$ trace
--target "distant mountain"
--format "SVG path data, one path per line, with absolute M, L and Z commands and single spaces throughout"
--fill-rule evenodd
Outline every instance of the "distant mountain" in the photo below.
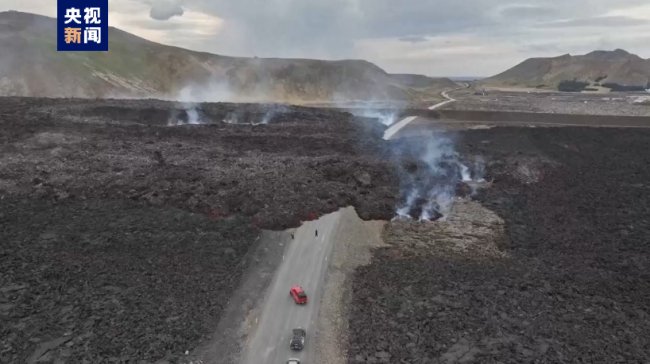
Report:
M 601 85 L 610 84 L 646 87 L 650 81 L 650 60 L 643 59 L 638 56 L 619 49 L 612 51 L 595 51 L 585 55 L 573 56 L 568 54 L 552 58 L 531 58 L 508 70 L 495 76 L 479 81 L 480 85 L 505 86 L 514 86 L 556 88 L 564 81 L 578 81 L 593 85 L 597 84 Z
M 200 101 L 282 101 L 286 102 L 356 100 L 394 100 L 419 101 L 435 97 L 433 93 L 404 81 L 404 76 L 395 78 L 370 62 L 359 60 L 326 61 L 302 59 L 271 59 L 230 57 L 192 51 L 151 42 L 115 28 L 109 28 L 109 52 L 56 52 L 56 19 L 28 13 L 11 11 L 0 13 L 0 95 L 64 97 L 149 97 L 174 98 L 180 95 Z

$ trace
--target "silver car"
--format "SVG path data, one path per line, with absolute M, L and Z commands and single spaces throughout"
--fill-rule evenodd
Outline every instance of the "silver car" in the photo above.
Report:
M 298 359 L 292 358 L 287 361 L 287 364 L 300 364 L 300 360 Z

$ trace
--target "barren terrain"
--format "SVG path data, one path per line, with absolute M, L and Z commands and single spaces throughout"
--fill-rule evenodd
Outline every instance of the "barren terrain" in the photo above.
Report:
M 348 355 L 352 363 L 552 363 L 584 362 L 597 363 L 641 363 L 649 360 L 648 343 L 650 318 L 646 303 L 650 296 L 647 268 L 650 261 L 650 227 L 647 216 L 650 211 L 649 156 L 645 151 L 650 140 L 650 132 L 645 130 L 578 128 L 495 128 L 460 132 L 457 142 L 464 154 L 481 154 L 486 160 L 490 188 L 481 190 L 475 198 L 458 200 L 448 221 L 432 223 L 392 222 L 384 234 L 389 247 L 376 250 L 372 264 L 357 270 L 353 287 Z
M 105 100 L 0 98 L 0 264 L 1 363 L 186 363 L 203 344 L 243 339 L 218 336 L 216 330 L 228 312 L 244 316 L 254 305 L 283 255 L 281 247 L 260 245 L 280 238 L 261 238 L 261 229 L 284 230 L 351 204 L 363 220 L 391 220 L 404 194 L 400 191 L 402 172 L 414 173 L 424 188 L 432 182 L 424 173 L 426 162 L 414 162 L 412 152 L 426 145 L 427 139 L 383 141 L 384 124 L 335 110 L 277 105 L 211 104 L 190 105 L 152 100 Z M 485 159 L 486 181 L 474 196 L 465 184 L 454 185 L 457 195 L 445 219 L 426 223 L 398 220 L 388 223 L 383 232 L 384 244 L 375 236 L 382 223 L 370 223 L 366 232 L 349 227 L 357 218 L 350 215 L 339 231 L 350 239 L 335 242 L 319 324 L 316 350 L 335 354 L 337 363 L 487 363 L 648 362 L 648 286 L 650 190 L 648 183 L 650 133 L 647 129 L 585 128 L 497 128 L 446 133 L 463 160 Z M 221 359 L 237 357 L 237 349 L 208 352 Z M 442 176 L 456 182 L 455 170 Z M 240 324 L 226 319 L 228 329 Z M 236 290 L 241 284 L 252 292 Z M 242 282 L 244 270 L 252 273 Z
M 511 68 L 499 74 L 480 80 L 481 85 L 504 87 L 512 86 L 551 89 L 556 89 L 564 81 L 576 81 L 583 82 L 595 89 L 613 84 L 631 86 L 638 86 L 646 88 L 650 79 L 650 60 L 645 59 L 621 49 L 610 51 L 597 50 L 584 55 L 575 55 L 565 54 L 557 57 L 537 58 L 530 58 Z
M 382 153 L 380 124 L 335 111 L 286 107 L 269 118 L 269 125 L 229 124 L 222 120 L 260 123 L 276 106 L 205 104 L 196 111 L 207 124 L 167 126 L 189 118 L 181 105 L 157 101 L 105 101 L 4 98 L 0 99 L 0 255 L 2 270 L 0 274 L 1 362 L 134 362 L 177 361 L 212 335 L 248 263 L 247 256 L 255 248 L 260 228 L 283 229 L 351 204 L 367 219 L 390 219 L 395 201 L 397 180 Z
M 483 91 L 479 89 L 455 90 L 450 94 L 459 101 L 443 106 L 441 110 L 501 111 L 510 112 L 524 112 L 566 114 L 605 115 L 650 116 L 650 107 L 647 102 L 643 103 L 650 95 L 646 93 L 622 93 L 618 92 L 602 93 L 565 93 L 538 91 L 540 92 L 514 91 L 486 91 L 485 95 L 474 93 Z

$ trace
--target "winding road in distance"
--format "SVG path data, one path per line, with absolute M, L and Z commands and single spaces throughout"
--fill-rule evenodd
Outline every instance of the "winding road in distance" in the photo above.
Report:
M 384 138 L 385 140 L 389 140 L 395 135 L 404 127 L 416 119 L 417 119 L 417 116 L 409 116 L 394 124 L 385 131 Z M 447 94 L 449 92 L 469 87 L 469 84 L 465 83 L 464 82 L 463 86 L 457 88 L 444 91 L 441 94 L 446 100 L 432 106 L 427 109 L 434 110 L 452 102 L 457 101 Z

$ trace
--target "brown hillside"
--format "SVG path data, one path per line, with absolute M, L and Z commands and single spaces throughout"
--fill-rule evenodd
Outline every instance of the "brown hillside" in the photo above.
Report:
M 561 81 L 574 80 L 595 83 L 614 83 L 631 86 L 646 86 L 650 80 L 650 61 L 620 49 L 613 51 L 595 51 L 585 55 L 573 56 L 567 54 L 552 58 L 531 58 L 500 74 L 480 81 L 480 85 L 536 87 L 557 87 Z
M 359 60 L 326 61 L 302 59 L 270 59 L 229 57 L 192 51 L 151 42 L 115 28 L 109 28 L 109 52 L 56 52 L 56 20 L 52 18 L 31 14 L 11 11 L 0 13 L 0 95 L 63 97 L 148 97 L 177 98 L 185 87 L 192 86 L 189 93 L 201 101 L 284 101 L 292 102 L 348 100 L 394 100 L 415 101 L 427 95 L 393 78 L 383 70 L 370 62 Z M 185 98 L 189 92 L 182 92 Z

